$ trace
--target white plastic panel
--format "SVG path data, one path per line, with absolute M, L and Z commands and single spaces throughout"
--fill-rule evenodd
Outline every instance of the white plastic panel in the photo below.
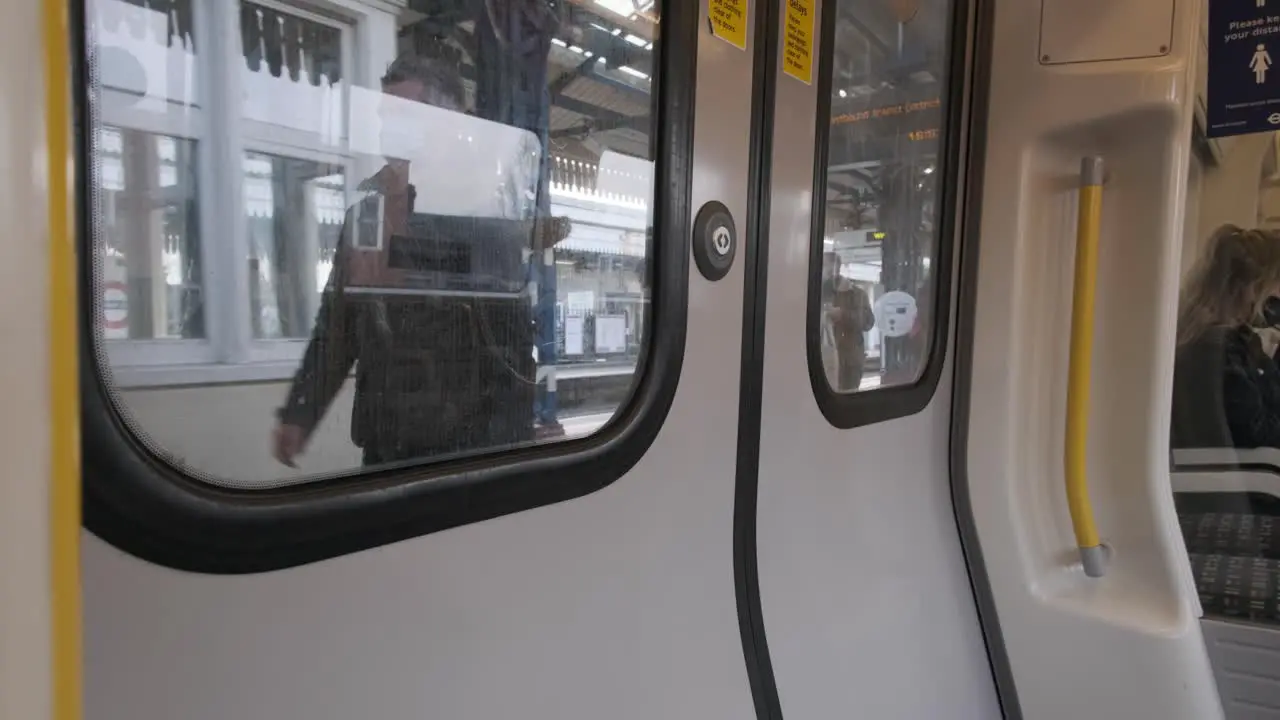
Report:
M 1227 720 L 1280 720 L 1280 630 L 1256 625 L 1246 625 L 1206 620 L 1202 623 L 1205 639 L 1214 668 Z
M 1003 3 L 996 6 L 987 151 L 976 304 L 967 476 L 978 534 L 1024 718 L 1047 720 L 1087 717 L 1205 720 L 1222 713 L 1199 626 L 1197 607 L 1168 480 L 1168 428 L 1175 318 L 1194 94 L 1193 60 L 1203 2 L 1176 4 L 1170 55 L 1156 59 L 1048 66 L 1036 61 L 1037 40 L 1023 30 L 1039 21 L 1038 3 Z M 1078 173 L 1082 156 L 1102 155 L 1109 171 L 1103 201 L 1088 459 L 1089 481 L 1099 529 L 1115 553 L 1108 574 L 1102 579 L 1087 579 L 1080 568 L 1066 503 L 1062 467 Z M 1102 16 L 1076 5 L 1059 23 L 1081 25 L 1075 46 L 1062 48 L 1063 57 L 1101 57 L 1086 41 L 1086 29 L 1121 23 L 1127 32 L 1162 23 L 1171 4 L 1165 0 L 1116 0 Z
M 1175 0 L 1151 0 L 1120 2 L 1112 0 L 1043 0 L 1040 28 L 1040 57 L 1043 64 L 1079 63 L 1154 57 L 1168 54 L 1172 43 Z

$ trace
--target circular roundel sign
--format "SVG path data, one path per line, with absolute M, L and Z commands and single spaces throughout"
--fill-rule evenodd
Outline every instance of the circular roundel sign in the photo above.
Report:
M 915 299 L 910 295 L 901 291 L 891 291 L 878 298 L 875 304 L 876 325 L 884 337 L 902 337 L 908 335 L 914 326 L 918 310 Z
M 112 281 L 104 284 L 102 294 L 102 313 L 105 328 L 109 330 L 119 330 L 127 328 L 128 322 L 128 299 L 127 288 L 124 283 Z

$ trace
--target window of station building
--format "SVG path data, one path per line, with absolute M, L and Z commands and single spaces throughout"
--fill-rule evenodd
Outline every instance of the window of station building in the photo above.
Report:
M 830 123 L 827 150 L 820 299 L 816 338 L 828 387 L 842 394 L 916 384 L 927 366 L 935 338 L 934 298 L 939 277 L 939 210 L 943 128 L 946 116 L 951 3 L 886 3 L 863 0 L 838 0 L 830 73 Z
M 99 228 L 101 247 L 100 279 L 103 289 L 104 337 L 111 340 L 200 339 L 207 337 L 201 300 L 201 261 L 197 200 L 195 195 L 196 145 L 191 140 L 133 130 L 103 127 L 97 134 L 101 202 L 103 211 Z
M 367 467 L 432 461 L 586 436 L 602 428 L 628 398 L 648 340 L 654 181 L 653 77 L 659 20 L 655 3 L 546 0 L 385 3 L 371 0 L 87 0 L 86 13 L 89 68 L 91 222 L 95 261 L 94 324 L 97 357 L 118 409 L 152 451 L 205 481 L 228 487 L 270 488 L 355 472 Z
M 309 335 L 338 246 L 345 208 L 345 169 L 340 165 L 248 152 L 244 160 L 244 204 L 249 244 L 251 320 L 254 339 L 305 338 Z

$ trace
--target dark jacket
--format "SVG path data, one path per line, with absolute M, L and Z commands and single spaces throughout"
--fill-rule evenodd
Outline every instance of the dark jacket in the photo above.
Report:
M 1235 447 L 1239 448 L 1280 447 L 1280 367 L 1263 350 L 1260 338 L 1247 325 L 1231 328 L 1213 328 L 1200 338 L 1182 347 L 1176 354 L 1171 437 L 1173 448 Z
M 380 462 L 414 458 L 524 442 L 532 437 L 533 339 L 532 310 L 527 299 L 427 296 L 345 292 L 357 251 L 351 249 L 352 212 L 347 212 L 333 264 L 307 349 L 279 415 L 282 423 L 298 426 L 309 435 L 322 418 L 352 370 L 356 372 L 351 427 L 351 440 Z M 387 194 L 386 213 L 388 227 L 413 210 L 414 192 L 410 185 L 405 192 Z M 380 181 L 388 176 L 385 171 L 363 185 L 385 190 Z
M 860 368 L 865 361 L 865 333 L 874 327 L 875 316 L 866 293 L 854 283 L 842 278 L 838 280 L 827 280 L 823 292 L 824 296 L 830 298 L 831 305 L 839 312 L 832 324 L 838 353 L 842 364 L 852 364 Z

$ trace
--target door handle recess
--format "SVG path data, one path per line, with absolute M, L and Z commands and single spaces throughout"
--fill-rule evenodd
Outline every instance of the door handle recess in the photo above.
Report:
M 1087 480 L 1087 440 L 1090 402 L 1091 366 L 1094 329 L 1095 295 L 1102 200 L 1104 165 L 1101 157 L 1085 157 L 1081 163 L 1073 292 L 1065 435 L 1064 464 L 1067 500 L 1075 537 L 1084 571 L 1088 577 L 1097 578 L 1105 575 L 1109 551 L 1101 541 L 1096 525 Z

